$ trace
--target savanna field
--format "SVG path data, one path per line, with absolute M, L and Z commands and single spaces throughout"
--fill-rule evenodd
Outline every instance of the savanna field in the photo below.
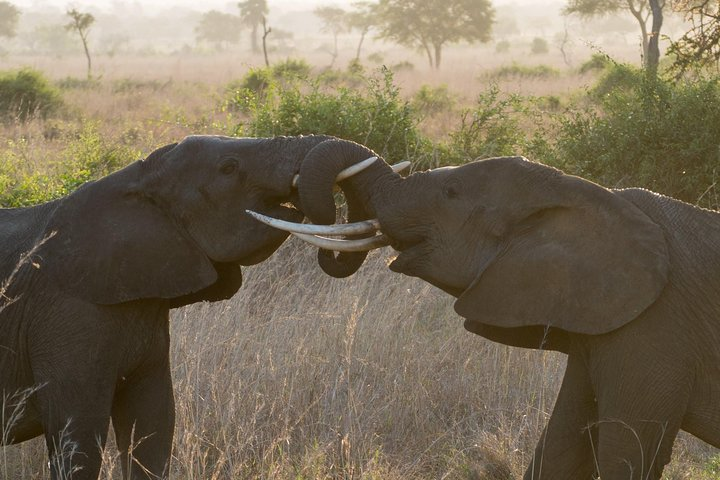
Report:
M 354 52 L 345 52 L 329 70 L 327 57 L 317 54 L 276 59 L 265 69 L 262 57 L 238 53 L 97 57 L 94 79 L 85 81 L 83 56 L 0 58 L 1 85 L 26 82 L 24 88 L 49 94 L 26 112 L 23 104 L 9 107 L 0 126 L 0 203 L 6 207 L 33 204 L 63 195 L 85 181 L 102 176 L 189 134 L 263 136 L 326 133 L 365 143 L 391 163 L 411 159 L 415 169 L 462 163 L 478 157 L 520 154 L 613 187 L 642 186 L 711 208 L 720 207 L 720 150 L 720 85 L 712 76 L 680 80 L 646 78 L 626 57 L 584 49 L 572 67 L 552 56 L 498 55 L 491 46 L 465 46 L 447 51 L 440 71 L 430 70 L 417 55 L 411 64 L 401 50 L 377 62 L 350 63 Z M 172 311 L 171 350 L 177 414 L 172 469 L 174 479 L 418 479 L 495 480 L 521 477 L 550 412 L 564 371 L 564 355 L 502 346 L 465 331 L 450 296 L 421 281 L 391 273 L 386 267 L 393 254 L 389 248 L 374 252 L 358 273 L 347 279 L 330 279 L 316 265 L 314 249 L 291 238 L 267 262 L 243 269 L 244 286 L 231 301 L 196 305 Z M 720 456 L 715 449 L 682 433 L 664 479 L 720 479 Z M 0 449 L 0 478 L 48 478 L 43 438 Z M 120 478 L 117 451 L 107 448 L 101 478 Z

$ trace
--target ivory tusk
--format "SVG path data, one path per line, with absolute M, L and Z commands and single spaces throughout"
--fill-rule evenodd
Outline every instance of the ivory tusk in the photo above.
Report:
M 411 162 L 409 161 L 405 161 L 397 163 L 391 166 L 392 170 L 396 173 L 398 173 L 406 169 L 410 166 L 411 166 Z
M 389 238 L 383 234 L 368 238 L 355 240 L 341 240 L 322 237 L 300 233 L 292 233 L 307 243 L 322 249 L 340 252 L 363 252 L 386 246 L 390 244 Z
M 247 209 L 246 213 L 261 222 L 272 227 L 289 232 L 314 235 L 356 235 L 360 234 L 373 233 L 380 229 L 379 221 L 375 219 L 346 224 L 326 225 L 303 224 L 285 221 L 264 215 Z
M 339 182 L 347 178 L 360 172 L 372 164 L 378 157 L 371 157 L 367 159 L 351 166 L 341 171 L 337 176 L 335 182 Z M 406 169 L 411 165 L 411 161 L 404 161 L 390 166 L 395 173 L 398 173 Z M 293 176 L 292 185 L 293 188 L 297 188 L 299 177 L 299 173 Z

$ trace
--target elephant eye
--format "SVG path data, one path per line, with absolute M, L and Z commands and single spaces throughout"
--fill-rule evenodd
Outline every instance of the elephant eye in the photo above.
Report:
M 221 173 L 225 175 L 229 175 L 235 173 L 238 168 L 238 162 L 234 159 L 226 159 L 221 165 L 220 169 Z
M 443 196 L 449 199 L 453 199 L 459 196 L 459 191 L 460 191 L 459 187 L 456 182 L 449 182 L 444 185 L 442 190 Z

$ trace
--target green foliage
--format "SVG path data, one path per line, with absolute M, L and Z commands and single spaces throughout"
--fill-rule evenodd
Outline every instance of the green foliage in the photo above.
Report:
M 455 98 L 449 91 L 448 86 L 444 84 L 437 86 L 433 86 L 424 84 L 420 88 L 413 97 L 411 104 L 415 111 L 425 115 L 433 115 L 443 111 L 447 111 L 451 110 L 456 102 Z
M 496 44 L 495 49 L 496 53 L 507 53 L 510 51 L 511 45 L 509 41 L 505 40 L 501 40 Z
M 532 40 L 531 45 L 531 54 L 548 54 L 549 50 L 548 42 L 542 38 L 537 37 Z
M 26 68 L 19 70 L 0 73 L 0 120 L 6 121 L 12 119 L 17 119 L 24 121 L 31 117 L 36 115 L 44 118 L 58 110 L 62 103 L 61 95 L 57 89 L 53 87 L 41 73 L 31 69 Z
M 228 85 L 227 90 L 233 92 L 247 90 L 252 94 L 262 94 L 268 87 L 276 82 L 291 82 L 300 79 L 307 79 L 311 74 L 312 68 L 305 60 L 299 59 L 288 59 L 284 61 L 274 64 L 269 67 L 252 68 L 240 81 L 233 81 Z
M 126 165 L 140 156 L 140 152 L 121 145 L 111 145 L 102 138 L 93 124 L 86 124 L 82 131 L 77 132 L 77 138 L 66 147 L 55 160 L 49 161 L 47 171 L 27 171 L 27 143 L 23 141 L 9 141 L 0 153 L 0 206 L 5 207 L 27 206 L 48 201 L 68 194 L 84 183 L 104 176 Z
M 325 86 L 316 81 L 295 82 L 287 85 L 272 84 L 264 96 L 253 94 L 247 90 L 236 92 L 232 102 L 249 114 L 249 119 L 244 124 L 238 125 L 236 133 L 253 136 L 265 136 L 311 134 L 328 134 L 359 142 L 371 148 L 392 162 L 408 157 L 408 152 L 424 142 L 417 129 L 410 105 L 400 98 L 399 90 L 393 83 L 392 73 L 385 69 L 380 76 L 373 76 L 363 87 L 355 89 Z
M 488 73 L 486 77 L 493 79 L 523 78 L 544 79 L 559 77 L 560 73 L 558 69 L 545 65 L 540 65 L 530 66 L 513 63 L 513 64 L 500 67 Z
M 17 26 L 20 14 L 20 10 L 14 5 L 5 1 L 0 1 L 0 37 L 15 37 Z
M 531 125 L 539 125 L 543 123 L 539 117 L 544 114 L 537 106 L 535 100 L 517 95 L 502 95 L 499 89 L 495 86 L 478 96 L 474 108 L 466 110 L 462 113 L 461 124 L 457 130 L 450 133 L 450 141 L 444 147 L 444 155 L 443 164 L 461 164 L 480 158 L 510 155 L 524 155 L 532 158 L 543 159 L 547 157 L 546 153 L 550 147 L 544 135 L 545 131 L 539 128 L 535 129 Z
M 597 98 L 633 89 L 644 81 L 644 72 L 637 68 L 628 65 L 620 64 L 612 64 L 612 67 L 606 69 L 595 85 L 590 91 L 591 96 Z
M 601 71 L 614 64 L 608 55 L 600 53 L 594 53 L 591 58 L 582 64 L 579 69 L 579 73 L 584 74 L 595 71 Z
M 609 186 L 641 186 L 693 203 L 711 202 L 710 191 L 720 175 L 720 84 L 718 80 L 701 80 L 676 83 L 651 76 L 624 66 L 613 67 L 621 78 L 633 78 L 634 82 L 595 97 L 596 104 L 582 111 L 575 112 L 564 119 L 557 143 L 557 157 L 563 159 L 565 168 Z

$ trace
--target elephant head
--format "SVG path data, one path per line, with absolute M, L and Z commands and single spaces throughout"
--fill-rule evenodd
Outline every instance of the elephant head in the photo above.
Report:
M 512 345 L 566 351 L 566 333 L 600 334 L 615 330 L 640 315 L 659 295 L 667 280 L 668 254 L 662 229 L 632 203 L 616 193 L 591 182 L 519 157 L 480 160 L 458 167 L 440 168 L 402 178 L 380 162 L 342 184 L 346 194 L 361 203 L 363 215 L 375 216 L 383 235 L 377 237 L 379 242 L 391 245 L 400 253 L 390 265 L 391 270 L 423 279 L 456 297 L 455 310 L 466 319 L 465 328 L 491 339 Z M 306 202 L 306 212 L 313 206 Z
M 220 272 L 235 272 L 237 286 L 230 292 L 222 293 L 224 299 L 233 294 L 241 281 L 239 266 L 255 264 L 272 255 L 288 234 L 262 224 L 245 213 L 248 209 L 297 223 L 303 219 L 302 204 L 294 185 L 315 174 L 305 163 L 319 167 L 353 151 L 358 159 L 369 152 L 353 143 L 324 136 L 286 137 L 260 139 L 213 136 L 191 136 L 178 143 L 159 148 L 146 158 L 100 180 L 86 184 L 67 197 L 56 202 L 47 230 L 58 232 L 44 247 L 41 253 L 49 271 L 74 295 L 96 303 L 110 304 L 145 298 L 174 299 L 197 292 L 214 284 Z M 329 223 L 335 222 L 334 212 L 323 219 Z

